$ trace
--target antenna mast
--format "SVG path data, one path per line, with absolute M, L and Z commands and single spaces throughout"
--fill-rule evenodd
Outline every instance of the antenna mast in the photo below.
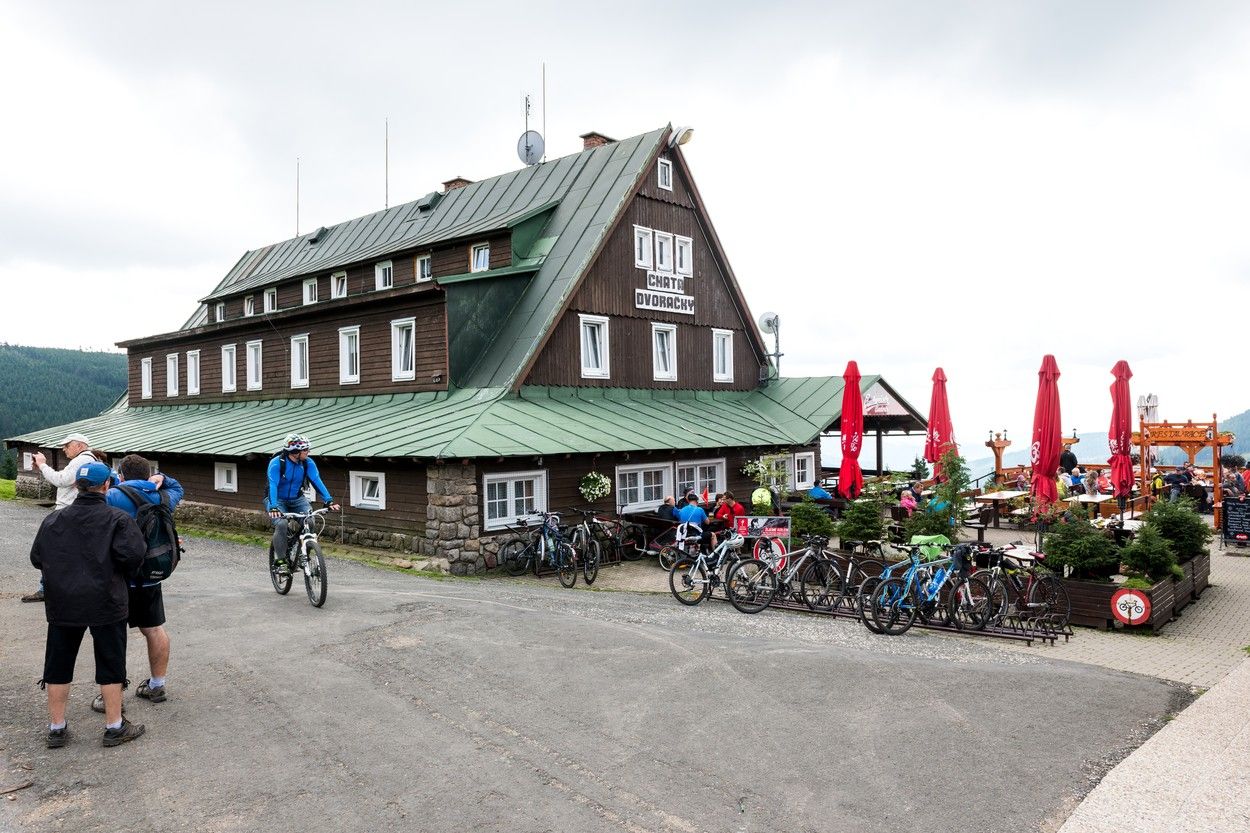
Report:
M 300 158 L 297 156 L 296 178 L 295 223 L 295 236 L 299 237 L 300 217 Z
M 384 208 L 389 208 L 389 118 L 384 119 Z
M 546 126 L 546 110 L 545 106 L 546 102 L 545 60 L 542 63 L 542 128 L 541 132 L 544 137 L 547 135 Z M 546 155 L 544 151 L 543 160 L 545 163 Z

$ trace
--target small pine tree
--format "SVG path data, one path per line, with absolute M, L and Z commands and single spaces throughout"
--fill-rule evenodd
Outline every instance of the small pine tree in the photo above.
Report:
M 840 520 L 836 527 L 837 534 L 840 539 L 862 541 L 882 539 L 884 531 L 884 508 L 882 502 L 876 499 L 861 499 L 850 503 L 843 512 Z
M 1144 577 L 1148 577 L 1150 581 L 1155 582 L 1180 572 L 1173 547 L 1154 524 L 1148 522 L 1142 526 L 1131 543 L 1121 549 L 1120 559 L 1129 571 Z M 1182 573 L 1176 577 L 1184 577 Z
M 929 469 L 927 461 L 917 455 L 914 459 L 912 468 L 910 474 L 911 480 L 916 481 L 920 481 L 928 479 L 929 475 Z
M 0 452 L 0 480 L 15 480 L 17 475 L 16 452 L 11 450 Z

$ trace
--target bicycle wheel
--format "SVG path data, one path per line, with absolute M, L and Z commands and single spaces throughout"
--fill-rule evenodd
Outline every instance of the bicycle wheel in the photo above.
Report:
M 290 575 L 289 568 L 285 576 L 280 576 L 277 568 L 276 561 L 272 544 L 270 544 L 268 554 L 268 565 L 272 583 L 276 592 L 280 595 L 286 595 L 290 590 L 292 583 L 292 576 Z
M 1067 589 L 1059 579 L 1051 574 L 1037 577 L 1030 589 L 1028 596 L 1030 609 L 1036 613 L 1050 615 L 1053 626 L 1058 630 L 1066 628 L 1071 616 L 1071 601 Z
M 987 625 L 1000 625 L 1007 616 L 1011 608 L 1010 594 L 1007 584 L 990 570 L 978 570 L 970 577 L 981 581 L 987 589 Z
M 669 582 L 670 590 L 674 596 L 680 603 L 690 606 L 698 605 L 708 594 L 710 585 L 706 568 L 696 560 L 682 558 L 673 565 L 669 573 Z
M 872 618 L 880 633 L 888 635 L 901 635 L 911 628 L 916 618 L 916 605 L 909 584 L 903 578 L 894 577 L 881 582 L 873 591 L 869 601 L 869 607 Z
M 945 598 L 949 620 L 958 629 L 981 631 L 994 619 L 996 614 L 995 603 L 990 586 L 980 579 L 974 576 L 966 579 L 958 579 L 944 588 Z
M 571 588 L 575 585 L 577 577 L 577 560 L 576 553 L 568 543 L 561 542 L 557 545 L 556 560 L 557 571 L 560 583 L 566 588 Z
M 879 575 L 867 578 L 860 586 L 860 591 L 855 601 L 855 609 L 861 622 L 872 632 L 879 634 L 883 632 L 877 625 L 871 616 L 870 601 L 872 594 L 880 583 L 881 579 Z
M 307 558 L 304 568 L 304 579 L 307 596 L 313 607 L 321 607 L 326 600 L 327 586 L 327 580 L 325 560 L 318 542 L 310 540 L 307 545 Z
M 945 626 L 949 624 L 950 590 L 951 582 L 947 581 L 938 591 L 937 595 L 932 601 L 918 591 L 916 602 L 916 615 L 924 623 L 935 626 Z
M 621 558 L 630 561 L 635 561 L 641 558 L 645 551 L 646 543 L 646 532 L 638 525 L 631 524 L 623 527 L 621 533 L 618 546 Z
M 593 584 L 598 574 L 601 558 L 601 547 L 598 541 L 592 540 L 588 544 L 581 557 L 583 578 L 588 586 Z
M 673 546 L 669 545 L 661 548 L 658 555 L 659 564 L 662 569 L 671 570 L 674 564 L 679 560 L 685 557 L 685 553 Z
M 509 575 L 519 576 L 526 572 L 529 566 L 529 561 L 526 551 L 528 541 L 517 538 L 506 542 L 499 549 L 498 562 L 502 564 Z
M 813 611 L 830 611 L 839 604 L 844 595 L 846 586 L 839 568 L 835 562 L 818 557 L 804 568 L 800 583 L 800 598 Z
M 749 559 L 737 563 L 731 568 L 726 581 L 726 594 L 735 608 L 744 613 L 757 613 L 770 605 L 777 590 L 777 576 L 768 565 L 757 559 Z
M 787 547 L 782 539 L 766 538 L 762 537 L 756 540 L 752 553 L 755 559 L 768 561 L 770 554 L 778 559 L 775 569 L 779 572 L 785 568 L 787 559 Z

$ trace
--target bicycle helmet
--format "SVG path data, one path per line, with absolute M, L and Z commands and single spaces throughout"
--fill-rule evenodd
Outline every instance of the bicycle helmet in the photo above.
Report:
M 295 433 L 287 435 L 284 441 L 283 450 L 287 452 L 297 452 L 310 450 L 311 446 L 309 440 L 305 437 Z

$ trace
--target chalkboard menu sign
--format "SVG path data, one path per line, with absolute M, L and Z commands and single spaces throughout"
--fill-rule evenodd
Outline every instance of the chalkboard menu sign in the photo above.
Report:
M 1223 500 L 1223 537 L 1225 541 L 1244 542 L 1250 542 L 1250 500 L 1227 499 Z

